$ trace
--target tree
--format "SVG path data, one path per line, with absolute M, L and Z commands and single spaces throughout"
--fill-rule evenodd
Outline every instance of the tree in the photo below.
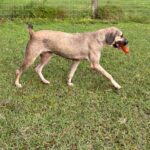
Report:
M 95 19 L 97 14 L 98 6 L 98 0 L 91 0 L 92 6 L 92 18 Z

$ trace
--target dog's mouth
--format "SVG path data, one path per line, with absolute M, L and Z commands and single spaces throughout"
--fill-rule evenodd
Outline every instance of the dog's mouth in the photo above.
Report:
M 113 45 L 113 47 L 119 49 L 124 50 L 122 51 L 126 54 L 129 53 L 129 48 L 127 47 L 128 41 L 126 39 L 122 41 L 116 41 Z

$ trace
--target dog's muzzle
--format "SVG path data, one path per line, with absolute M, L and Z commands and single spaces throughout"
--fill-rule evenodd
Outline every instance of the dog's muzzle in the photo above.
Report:
M 113 45 L 114 48 L 120 48 L 120 45 L 126 46 L 128 43 L 127 39 L 122 40 L 124 41 L 116 41 Z
M 121 49 L 127 54 L 129 51 L 128 47 L 126 46 L 128 43 L 127 39 L 125 39 L 121 41 L 116 41 L 113 43 L 113 47 L 116 48 Z

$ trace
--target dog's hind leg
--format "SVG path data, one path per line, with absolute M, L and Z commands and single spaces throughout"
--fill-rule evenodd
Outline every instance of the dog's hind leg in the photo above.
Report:
M 40 78 L 43 83 L 47 84 L 51 83 L 49 81 L 45 79 L 42 73 L 43 68 L 48 62 L 52 56 L 52 53 L 50 52 L 45 52 L 40 55 L 41 57 L 41 61 L 40 62 L 35 69 L 38 74 Z
M 69 74 L 68 75 L 68 79 L 67 83 L 69 86 L 73 86 L 72 79 L 77 68 L 80 62 L 80 60 L 73 60 L 70 70 Z
M 27 48 L 23 62 L 20 68 L 16 70 L 16 74 L 15 85 L 20 88 L 23 86 L 20 84 L 20 78 L 22 74 L 27 68 L 33 64 L 36 58 L 40 55 L 40 51 L 39 51 L 36 49 L 32 49 L 32 47 L 27 47 Z

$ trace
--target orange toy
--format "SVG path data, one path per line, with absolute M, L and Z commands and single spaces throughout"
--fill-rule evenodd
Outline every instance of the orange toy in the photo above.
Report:
M 129 52 L 129 48 L 128 47 L 124 45 L 120 45 L 120 47 L 125 53 L 126 54 L 130 53 Z

